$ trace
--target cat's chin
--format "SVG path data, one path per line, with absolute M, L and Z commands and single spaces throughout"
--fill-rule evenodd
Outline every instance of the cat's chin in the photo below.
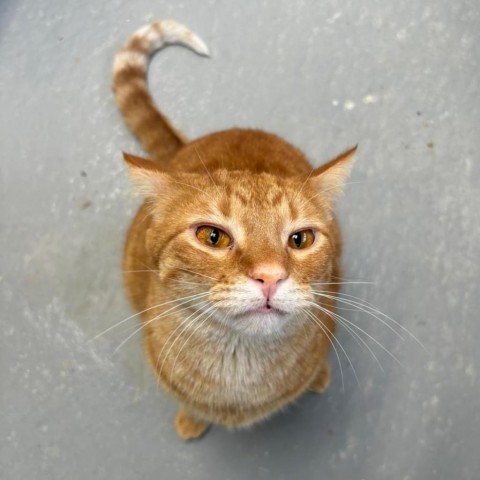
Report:
M 276 308 L 269 306 L 261 306 L 249 312 L 251 315 L 251 313 L 260 315 L 267 314 L 273 314 L 284 315 L 284 312 L 283 312 Z
M 230 319 L 229 323 L 231 327 L 240 332 L 250 335 L 260 335 L 264 336 L 273 335 L 277 335 L 285 333 L 292 319 L 291 315 L 274 308 L 260 307 L 259 308 L 237 315 Z

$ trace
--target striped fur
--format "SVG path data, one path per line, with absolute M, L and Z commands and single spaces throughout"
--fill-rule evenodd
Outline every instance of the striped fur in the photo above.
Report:
M 184 26 L 172 20 L 163 20 L 141 28 L 134 33 L 116 55 L 113 66 L 113 87 L 117 103 L 127 124 L 139 139 L 153 161 L 163 163 L 172 157 L 187 141 L 183 134 L 175 129 L 168 120 L 156 107 L 147 87 L 146 76 L 150 57 L 157 50 L 169 44 L 181 44 L 191 49 L 200 55 L 209 56 L 208 48 L 200 38 Z

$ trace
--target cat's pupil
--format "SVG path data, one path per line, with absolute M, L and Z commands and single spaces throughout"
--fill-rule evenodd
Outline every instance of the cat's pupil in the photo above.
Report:
M 218 229 L 214 228 L 212 228 L 210 235 L 210 241 L 212 245 L 216 245 L 218 242 L 220 238 L 220 232 Z
M 295 244 L 298 248 L 301 246 L 302 242 L 302 238 L 300 233 L 296 233 L 292 235 L 292 238 Z

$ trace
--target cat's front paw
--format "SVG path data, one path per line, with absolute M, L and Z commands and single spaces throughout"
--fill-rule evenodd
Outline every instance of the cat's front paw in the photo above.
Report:
M 320 371 L 317 376 L 314 380 L 310 385 L 308 390 L 315 393 L 323 393 L 327 389 L 330 384 L 330 368 L 328 364 L 325 364 Z
M 187 411 L 182 408 L 177 412 L 175 420 L 176 431 L 179 437 L 184 440 L 190 440 L 195 439 L 201 437 L 205 433 L 209 426 L 207 422 L 200 421 L 192 417 Z

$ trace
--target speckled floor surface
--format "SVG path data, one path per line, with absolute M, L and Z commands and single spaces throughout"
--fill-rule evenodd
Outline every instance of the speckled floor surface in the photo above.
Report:
M 124 1 L 4 0 L 0 5 L 0 85 L 1 171 L 0 478 L 5 479 L 287 479 L 471 480 L 480 478 L 480 410 L 480 213 L 480 101 L 480 7 L 477 0 L 440 1 L 229 1 Z M 338 335 L 355 369 L 359 383 L 342 352 L 343 388 L 337 358 L 332 354 L 333 384 L 324 396 L 306 396 L 286 412 L 251 430 L 231 433 L 215 426 L 202 441 L 186 444 L 177 439 L 172 424 L 176 403 L 159 392 L 144 360 L 138 334 L 114 354 L 114 350 L 136 326 L 135 320 L 92 341 L 93 336 L 131 314 L 121 289 L 120 264 L 123 236 L 137 204 L 132 198 L 119 151 L 142 152 L 124 126 L 112 98 L 110 70 L 114 52 L 135 28 L 158 18 L 174 18 L 190 26 L 209 44 L 213 58 L 206 60 L 180 48 L 170 48 L 154 58 L 148 78 L 157 103 L 190 138 L 232 126 L 256 126 L 282 135 L 307 153 L 316 164 L 359 142 L 358 163 L 339 207 L 346 242 L 344 264 L 347 277 L 374 282 L 370 285 L 351 285 L 343 291 L 365 299 L 403 325 L 425 345 L 428 353 L 406 334 L 402 340 L 372 316 L 349 310 L 344 315 L 370 334 L 397 358 L 401 366 L 374 342 L 365 337 L 382 366 L 344 330 Z

